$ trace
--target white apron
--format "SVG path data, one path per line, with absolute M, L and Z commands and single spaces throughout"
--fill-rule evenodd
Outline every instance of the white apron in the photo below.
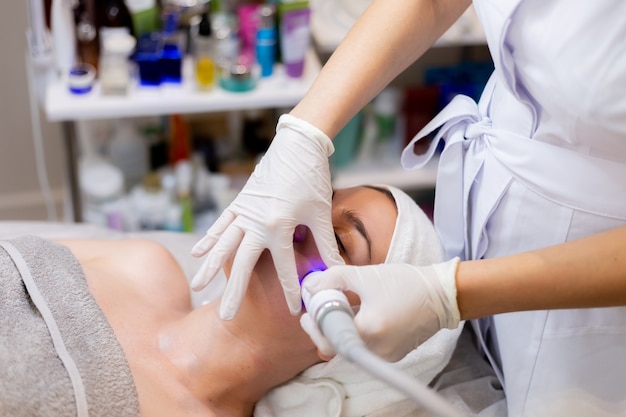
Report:
M 495 68 L 478 105 L 466 96 L 458 96 L 411 141 L 402 154 L 402 165 L 408 169 L 418 169 L 430 159 L 442 139 L 446 143 L 440 158 L 435 203 L 435 225 L 449 257 L 459 256 L 463 259 L 491 258 L 561 243 L 626 224 L 626 0 L 476 0 L 474 5 L 485 29 Z M 509 416 L 626 416 L 626 307 L 614 308 L 541 311 L 504 314 L 472 322 L 505 388 Z M 413 144 L 439 128 L 426 154 L 417 157 L 413 152 Z

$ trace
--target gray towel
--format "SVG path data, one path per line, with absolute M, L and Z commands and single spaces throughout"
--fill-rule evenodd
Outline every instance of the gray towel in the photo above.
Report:
M 108 417 L 139 416 L 139 406 L 133 379 L 123 351 L 110 325 L 89 291 L 79 262 L 66 247 L 37 237 L 27 236 L 8 241 L 7 248 L 0 247 L 0 416 L 18 417 L 83 415 Z M 27 282 L 18 269 L 20 256 L 24 261 L 33 280 Z M 7 249 L 17 249 L 18 256 L 10 256 Z M 74 374 L 69 364 L 74 366 Z M 81 412 L 81 402 L 85 406 Z M 55 330 L 58 337 L 54 340 Z

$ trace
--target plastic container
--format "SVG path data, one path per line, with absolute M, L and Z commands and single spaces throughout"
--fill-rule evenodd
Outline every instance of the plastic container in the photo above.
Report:
M 81 62 L 90 64 L 97 69 L 99 60 L 100 48 L 98 37 L 98 33 L 95 22 L 95 17 L 83 6 L 79 6 L 77 9 L 78 19 L 76 27 L 77 48 L 78 58 Z
M 361 111 L 356 114 L 336 136 L 334 141 L 335 151 L 330 158 L 330 164 L 333 169 L 339 169 L 348 166 L 356 157 L 362 132 L 363 116 L 363 112 Z
M 83 201 L 83 215 L 86 222 L 103 226 L 107 226 L 106 211 L 106 205 L 117 200 L 122 197 L 124 189 L 124 180 L 122 172 L 116 167 L 104 159 L 95 155 L 88 155 L 81 158 L 78 166 L 79 170 L 80 186 L 81 194 Z
M 285 66 L 287 76 L 294 78 L 298 78 L 302 77 L 304 70 L 305 56 L 310 44 L 311 33 L 310 24 L 310 19 L 311 11 L 308 7 L 308 3 L 281 3 L 281 44 L 280 42 L 282 60 Z
M 256 59 L 260 67 L 260 77 L 268 77 L 272 75 L 276 60 L 277 34 L 275 18 L 276 12 L 273 4 L 262 5 L 259 9 L 259 26 L 256 35 Z
M 110 35 L 116 33 L 125 33 L 133 35 L 133 28 L 131 15 L 124 0 L 100 0 L 96 2 L 95 1 L 97 13 L 97 24 L 101 46 L 104 44 L 104 40 Z
M 160 62 L 162 54 L 162 44 L 160 35 L 157 33 L 153 33 L 144 35 L 139 38 L 135 55 L 135 61 L 138 68 L 140 85 L 149 87 L 160 86 L 162 77 Z
M 382 90 L 372 103 L 372 107 L 377 129 L 376 147 L 375 151 L 378 157 L 389 160 L 399 158 L 403 146 L 403 140 L 397 132 L 398 122 L 398 117 L 401 107 L 401 91 L 392 87 L 388 87 Z
M 145 230 L 163 230 L 168 220 L 168 216 L 173 203 L 171 197 L 167 191 L 162 188 L 159 175 L 155 173 L 149 173 L 141 183 L 134 186 L 129 195 L 132 206 L 137 216 L 140 229 Z
M 155 0 L 125 0 L 127 6 L 131 15 L 133 29 L 135 36 L 138 37 L 158 30 L 159 22 L 159 14 L 156 2 Z
M 67 76 L 67 82 L 69 91 L 73 94 L 80 95 L 88 93 L 91 91 L 95 80 L 96 72 L 95 68 L 89 64 L 79 64 L 69 69 Z
M 222 73 L 220 77 L 220 87 L 227 91 L 234 92 L 245 92 L 253 90 L 256 87 L 258 75 L 256 74 L 255 67 L 239 62 L 233 62 Z
M 193 37 L 193 41 L 195 68 L 195 75 L 196 85 L 199 90 L 204 91 L 213 89 L 216 83 L 217 76 L 216 73 L 216 67 L 214 59 L 214 40 L 212 36 L 212 30 L 209 12 L 204 12 L 198 25 L 197 34 Z
M 165 15 L 164 22 L 164 26 L 162 36 L 162 47 L 159 62 L 162 83 L 169 83 L 178 84 L 182 83 L 182 62 L 184 51 L 182 35 L 178 29 L 178 16 L 176 12 L 170 12 Z
M 53 42 L 55 65 L 59 75 L 62 77 L 66 77 L 70 70 L 76 63 L 77 52 L 76 43 L 76 35 L 73 10 L 71 0 L 54 0 L 51 6 L 51 31 Z
M 258 27 L 258 12 L 261 6 L 258 4 L 242 4 L 237 7 L 237 13 L 239 24 L 240 50 L 239 59 L 243 61 L 246 65 L 250 65 L 255 62 L 256 44 L 256 34 Z
M 130 189 L 135 185 L 142 182 L 145 175 L 148 171 L 148 153 L 147 144 L 143 138 L 138 132 L 132 120 L 126 119 L 120 119 L 117 124 L 117 128 L 113 138 L 109 145 L 108 153 L 112 163 L 122 171 L 125 181 L 126 189 Z
M 228 13 L 220 12 L 212 15 L 212 24 L 214 43 L 214 60 L 218 69 L 218 73 L 223 69 L 229 67 L 230 63 L 236 61 L 240 51 L 240 40 L 237 34 L 237 28 L 235 16 Z
M 128 91 L 131 81 L 131 70 L 129 58 L 135 48 L 136 42 L 134 37 L 126 33 L 113 33 L 104 40 L 102 52 L 100 58 L 100 74 L 99 76 L 103 95 L 126 95 Z

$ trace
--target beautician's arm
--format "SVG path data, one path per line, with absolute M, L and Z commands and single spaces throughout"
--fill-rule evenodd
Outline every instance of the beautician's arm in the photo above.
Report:
M 455 22 L 470 5 L 471 0 L 373 0 L 325 65 L 310 90 L 290 114 L 309 122 L 333 138 L 349 120 L 399 74 L 418 58 Z
M 456 277 L 457 291 L 457 300 L 462 319 L 471 319 L 501 313 L 519 311 L 570 308 L 602 307 L 626 305 L 626 227 L 621 227 L 581 239 L 534 251 L 493 259 L 463 262 L 459 264 Z

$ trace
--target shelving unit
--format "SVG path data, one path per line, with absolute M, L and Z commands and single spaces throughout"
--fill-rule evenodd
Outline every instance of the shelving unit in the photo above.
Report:
M 244 110 L 271 108 L 288 108 L 297 104 L 312 84 L 322 67 L 317 53 L 331 53 L 339 43 L 352 23 L 338 12 L 332 18 L 325 19 L 322 9 L 314 9 L 312 24 L 312 35 L 317 50 L 308 50 L 304 74 L 301 79 L 292 79 L 286 76 L 282 67 L 278 64 L 272 77 L 260 79 L 255 90 L 242 93 L 233 93 L 217 88 L 207 92 L 196 91 L 193 82 L 192 63 L 189 58 L 183 62 L 183 84 L 175 86 L 145 87 L 134 86 L 126 97 L 103 96 L 97 82 L 92 91 L 84 96 L 72 95 L 63 80 L 54 80 L 46 86 L 43 101 L 44 111 L 48 120 L 62 123 L 64 130 L 73 218 L 80 222 L 82 212 L 77 170 L 78 152 L 75 122 L 81 120 L 126 118 L 160 115 L 220 112 L 236 112 Z M 393 162 L 379 161 L 364 165 L 355 164 L 333 173 L 333 186 L 342 187 L 362 183 L 385 183 L 405 189 L 423 189 L 435 187 L 437 161 L 433 161 L 419 171 L 407 172 L 402 169 L 398 160 Z M 463 28 L 454 27 L 437 42 L 435 46 L 466 46 L 485 44 L 484 34 L 473 31 L 467 32 L 467 19 Z M 333 6 L 335 0 L 315 0 L 311 5 L 328 8 Z
M 78 157 L 77 136 L 75 122 L 81 120 L 126 118 L 159 115 L 220 112 L 270 108 L 293 107 L 304 95 L 319 72 L 321 65 L 316 53 L 311 49 L 306 56 L 304 73 L 302 77 L 297 79 L 289 78 L 281 65 L 276 65 L 273 76 L 259 79 L 255 89 L 247 92 L 228 92 L 217 87 L 209 92 L 198 91 L 194 88 L 191 59 L 186 59 L 183 64 L 183 81 L 181 85 L 150 87 L 134 86 L 126 96 L 117 97 L 103 95 L 97 82 L 90 93 L 83 95 L 71 94 L 63 80 L 54 80 L 45 87 L 44 110 L 48 121 L 62 122 L 66 147 L 70 194 L 73 219 L 78 222 L 82 220 L 82 212 L 77 165 Z

